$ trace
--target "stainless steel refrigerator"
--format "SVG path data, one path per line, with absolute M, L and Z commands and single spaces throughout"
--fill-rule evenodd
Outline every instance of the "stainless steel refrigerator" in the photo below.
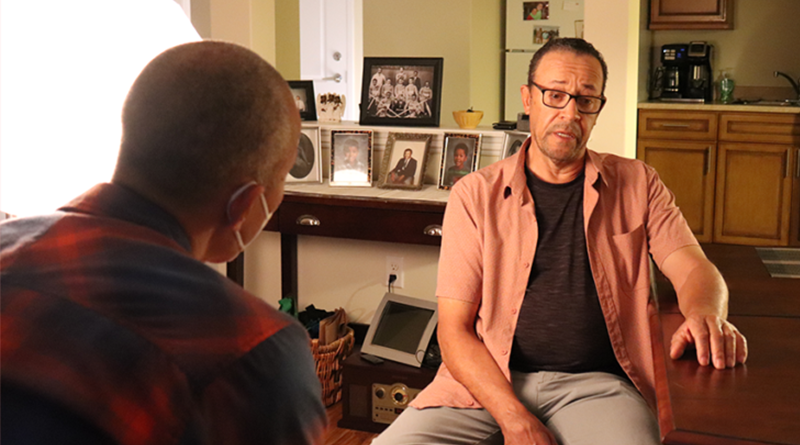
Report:
M 504 119 L 513 121 L 517 120 L 518 113 L 524 113 L 520 93 L 520 86 L 527 84 L 527 75 L 529 63 L 533 55 L 549 38 L 562 37 L 583 37 L 583 20 L 584 0 L 563 0 L 541 1 L 507 0 L 506 5 L 505 74 L 505 106 Z

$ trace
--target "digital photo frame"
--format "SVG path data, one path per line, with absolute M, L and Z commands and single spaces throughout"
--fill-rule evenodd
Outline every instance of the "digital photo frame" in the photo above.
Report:
M 438 311 L 436 302 L 390 293 L 386 293 L 377 309 L 368 329 L 361 351 L 379 357 L 415 367 L 421 367 L 429 344 L 438 322 Z

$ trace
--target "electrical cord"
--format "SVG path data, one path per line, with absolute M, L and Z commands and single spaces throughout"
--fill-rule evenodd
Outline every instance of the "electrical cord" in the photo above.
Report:
M 393 293 L 393 284 L 396 280 L 397 279 L 397 275 L 393 274 L 390 274 L 387 286 L 388 290 L 389 293 Z

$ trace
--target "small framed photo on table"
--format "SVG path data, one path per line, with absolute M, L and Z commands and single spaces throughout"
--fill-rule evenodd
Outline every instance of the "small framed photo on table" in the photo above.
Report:
M 513 155 L 521 148 L 523 144 L 530 134 L 525 132 L 515 132 L 506 132 L 503 148 L 502 159 L 504 159 Z
M 438 188 L 448 190 L 459 180 L 464 176 L 476 170 L 478 161 L 481 139 L 481 134 L 472 134 L 444 133 L 445 139 L 440 168 Z
M 364 61 L 364 66 L 360 110 L 360 125 L 409 126 L 439 126 L 442 83 L 443 58 L 380 58 L 366 57 Z
M 302 127 L 297 150 L 297 154 L 294 165 L 287 176 L 286 181 L 291 183 L 300 182 L 309 182 L 322 183 L 322 164 L 321 155 L 320 132 L 319 127 Z
M 372 187 L 372 130 L 332 130 L 331 135 L 331 153 L 330 186 L 351 186 Z
M 316 99 L 314 93 L 313 81 L 288 81 L 293 98 L 300 113 L 301 120 L 306 121 L 317 121 L 316 104 Z
M 418 190 L 422 188 L 424 175 L 432 134 L 396 133 L 389 134 L 383 158 L 379 188 L 389 188 Z

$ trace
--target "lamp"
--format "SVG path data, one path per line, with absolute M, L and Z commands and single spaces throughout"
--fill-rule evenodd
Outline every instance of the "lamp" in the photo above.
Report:
M 3 0 L 0 19 L 0 210 L 19 216 L 50 213 L 99 182 L 109 182 L 115 165 L 121 137 L 121 108 L 130 86 L 147 63 L 162 51 L 179 44 L 201 39 L 182 10 L 173 0 L 47 0 L 43 1 Z

